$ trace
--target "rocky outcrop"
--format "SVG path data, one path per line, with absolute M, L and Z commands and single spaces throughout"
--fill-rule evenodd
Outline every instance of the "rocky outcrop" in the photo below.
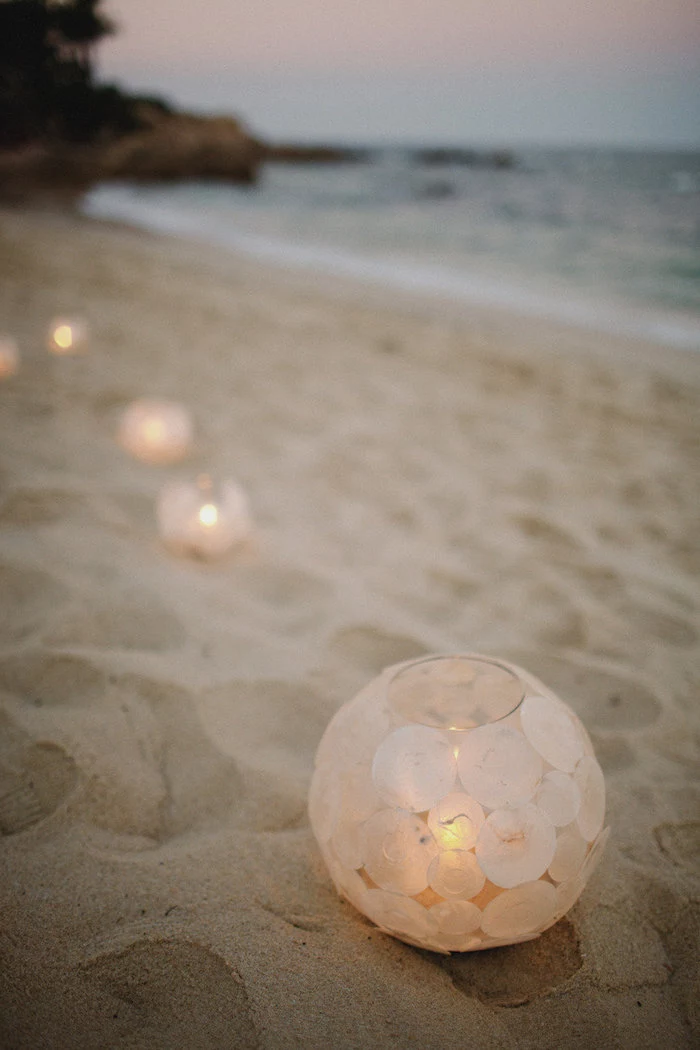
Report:
M 265 149 L 238 120 L 228 117 L 204 117 L 164 111 L 160 107 L 144 104 L 138 112 L 140 127 L 139 131 L 120 137 L 100 150 L 100 162 L 104 178 L 150 181 L 185 179 L 212 179 L 250 184 L 256 180 Z
M 506 150 L 480 151 L 476 150 L 450 147 L 444 148 L 440 147 L 436 148 L 430 147 L 414 150 L 411 154 L 414 163 L 424 166 L 461 166 L 499 168 L 511 168 L 515 166 L 515 159 L 512 153 Z
M 279 163 L 297 163 L 330 164 L 361 163 L 370 160 L 372 156 L 371 150 L 322 144 L 273 143 L 264 145 L 264 160 Z
M 40 142 L 16 150 L 0 152 L 0 202 L 22 203 L 28 200 L 65 203 L 78 197 L 95 182 L 111 179 L 146 182 L 185 179 L 213 179 L 241 184 L 255 183 L 264 157 L 264 146 L 235 118 L 219 117 L 209 118 L 172 112 L 160 105 L 140 102 L 137 107 L 138 129 L 119 136 L 105 134 L 100 141 L 91 145 Z

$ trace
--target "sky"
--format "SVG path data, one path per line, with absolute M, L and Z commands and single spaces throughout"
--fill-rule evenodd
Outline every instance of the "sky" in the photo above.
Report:
M 700 19 L 697 0 L 238 0 L 178 0 L 105 0 L 103 8 L 118 24 L 118 34 L 100 46 L 100 75 L 130 88 L 159 94 L 195 111 L 239 114 L 256 133 L 272 139 L 372 142 L 413 142 L 503 145 L 515 144 L 700 146 Z

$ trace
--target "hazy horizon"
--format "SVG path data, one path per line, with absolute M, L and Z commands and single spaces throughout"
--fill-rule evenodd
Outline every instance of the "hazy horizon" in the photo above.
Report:
M 112 0 L 104 6 L 120 27 L 117 35 L 101 45 L 100 75 L 132 89 L 164 96 L 178 105 L 202 112 L 232 113 L 241 116 L 256 133 L 270 138 L 378 143 L 439 143 L 700 149 L 700 29 L 693 0 L 665 0 L 664 9 L 634 0 L 619 0 L 613 11 L 604 0 L 592 0 L 582 9 L 572 0 L 548 0 L 515 9 L 509 0 L 492 0 L 488 7 L 473 0 L 384 0 L 381 6 L 358 0 L 351 10 L 339 0 L 270 0 L 263 10 L 247 4 L 235 9 L 223 0 L 210 0 L 196 9 L 173 8 L 164 1 Z

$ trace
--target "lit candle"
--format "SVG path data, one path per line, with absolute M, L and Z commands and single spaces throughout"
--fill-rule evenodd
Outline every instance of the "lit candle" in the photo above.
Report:
M 600 858 L 606 839 L 604 781 L 587 733 L 573 712 L 543 684 L 521 668 L 487 657 L 469 654 L 427 657 L 385 670 L 337 713 L 320 742 L 309 797 L 310 823 L 337 890 L 382 929 L 412 944 L 442 952 L 480 950 L 534 938 L 558 920 L 576 901 Z
M 252 528 L 247 496 L 235 482 L 228 480 L 216 486 L 207 475 L 202 475 L 194 482 L 171 482 L 163 488 L 158 501 L 157 515 L 160 532 L 165 544 L 178 553 L 208 560 L 220 557 L 248 538 Z
M 0 335 L 0 380 L 8 378 L 16 374 L 19 367 L 19 351 L 16 341 L 10 337 Z
M 48 336 L 48 348 L 50 352 L 60 356 L 67 356 L 83 352 L 87 349 L 88 333 L 88 324 L 83 318 L 58 318 L 53 320 L 50 326 Z
M 191 447 L 193 434 L 193 425 L 190 413 L 184 406 L 173 401 L 150 399 L 140 399 L 128 406 L 123 413 L 119 423 L 117 437 L 119 444 L 136 459 L 155 464 L 173 463 L 182 459 Z

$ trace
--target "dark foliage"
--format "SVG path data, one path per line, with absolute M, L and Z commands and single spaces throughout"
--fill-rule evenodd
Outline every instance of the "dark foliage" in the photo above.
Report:
M 0 148 L 12 148 L 36 141 L 90 143 L 101 137 L 118 135 L 139 127 L 136 102 L 113 86 L 98 86 L 93 83 L 92 60 L 94 47 L 107 34 L 113 31 L 113 25 L 99 12 L 100 0 L 71 0 L 58 4 L 49 0 L 4 0 L 0 5 Z

